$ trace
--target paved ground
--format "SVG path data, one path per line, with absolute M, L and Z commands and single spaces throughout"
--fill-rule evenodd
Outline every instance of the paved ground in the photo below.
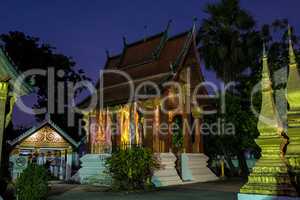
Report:
M 202 183 L 170 187 L 165 188 L 150 192 L 138 192 L 134 193 L 116 192 L 108 192 L 106 188 L 101 188 L 88 186 L 74 185 L 57 184 L 53 185 L 50 194 L 49 200 L 113 200 L 190 200 L 194 199 L 201 200 L 236 200 L 236 194 L 239 190 L 239 188 L 243 185 L 243 181 L 239 180 L 232 180 L 228 181 L 222 181 L 207 183 Z

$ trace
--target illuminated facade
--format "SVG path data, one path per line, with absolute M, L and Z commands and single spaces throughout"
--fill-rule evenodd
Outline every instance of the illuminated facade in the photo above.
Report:
M 66 180 L 71 179 L 72 165 L 74 154 L 74 149 L 78 147 L 79 144 L 49 119 L 37 126 L 30 129 L 15 139 L 8 142 L 13 148 L 10 154 L 11 169 L 12 177 L 15 179 L 27 165 L 29 163 L 34 163 L 46 166 L 53 177 L 61 180 L 65 179 Z

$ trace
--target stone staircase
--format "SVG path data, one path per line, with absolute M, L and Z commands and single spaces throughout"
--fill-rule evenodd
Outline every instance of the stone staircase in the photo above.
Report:
M 177 159 L 175 155 L 172 153 L 156 153 L 155 155 L 158 160 L 159 160 L 161 168 L 160 169 L 155 171 L 153 176 L 152 178 L 152 182 L 156 187 L 160 187 L 172 185 L 178 185 L 182 184 L 182 180 L 180 178 L 177 172 L 175 167 L 175 163 Z
M 105 165 L 106 159 L 110 157 L 112 155 L 108 154 L 86 154 L 80 159 L 81 163 L 81 167 L 78 172 L 74 175 L 72 179 L 83 184 L 88 184 L 100 186 L 107 186 L 111 184 L 111 177 L 104 171 L 106 170 Z
M 201 153 L 184 153 L 181 155 L 181 159 L 182 177 L 183 181 L 200 182 L 216 181 L 218 178 L 207 166 L 208 157 L 205 154 Z

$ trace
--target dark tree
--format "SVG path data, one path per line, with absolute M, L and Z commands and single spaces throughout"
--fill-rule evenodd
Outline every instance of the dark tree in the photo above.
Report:
M 73 127 L 68 127 L 67 120 L 67 110 L 69 106 L 67 100 L 67 89 L 63 90 L 63 94 L 58 94 L 58 82 L 62 82 L 65 87 L 69 83 L 75 84 L 76 83 L 83 80 L 89 80 L 81 69 L 76 71 L 75 66 L 73 59 L 62 54 L 56 53 L 56 49 L 51 45 L 42 43 L 39 38 L 30 36 L 18 31 L 0 35 L 0 42 L 18 68 L 21 73 L 31 69 L 42 69 L 47 70 L 51 68 L 54 70 L 55 75 L 55 81 L 49 83 L 55 88 L 54 99 L 54 109 L 51 113 L 51 119 L 57 123 L 61 127 L 71 133 L 74 138 L 78 137 L 78 120 L 80 116 L 76 114 L 76 122 Z M 33 86 L 36 90 L 37 97 L 37 101 L 34 107 L 37 108 L 47 108 L 48 101 L 48 76 L 35 76 L 31 77 Z M 58 112 L 58 95 L 63 95 L 65 96 L 62 107 L 64 108 L 64 112 Z M 36 115 L 37 120 L 42 120 L 45 118 L 45 114 Z M 56 76 L 59 71 L 62 76 Z M 80 90 L 75 94 L 78 95 Z

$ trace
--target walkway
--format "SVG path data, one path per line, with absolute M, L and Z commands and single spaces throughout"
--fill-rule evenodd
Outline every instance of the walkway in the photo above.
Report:
M 236 194 L 239 190 L 239 189 L 243 184 L 243 182 L 239 180 L 233 180 L 229 181 L 222 181 L 207 183 L 201 183 L 163 188 L 156 191 L 148 192 L 137 192 L 133 193 L 117 192 L 107 192 L 106 188 L 93 187 L 91 186 L 73 185 L 58 184 L 53 186 L 51 191 L 49 200 L 99 200 L 101 197 L 101 200 L 190 200 L 194 199 L 201 200 L 236 200 Z

